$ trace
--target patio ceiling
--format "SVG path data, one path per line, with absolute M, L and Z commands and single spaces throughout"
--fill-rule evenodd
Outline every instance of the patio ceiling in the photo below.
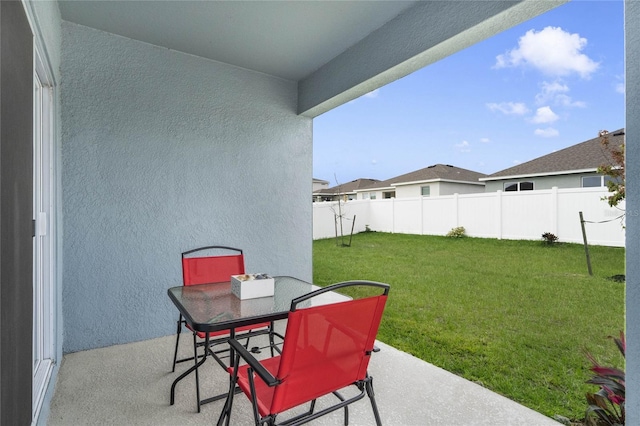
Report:
M 62 19 L 129 38 L 298 82 L 298 114 L 314 117 L 509 28 L 558 6 L 568 0 L 510 0 L 483 2 L 422 0 L 418 1 L 372 1 L 364 0 L 342 1 L 171 1 L 65 0 L 59 2 Z
M 301 1 L 294 2 L 250 1 L 60 1 L 60 11 L 64 20 L 160 46 L 291 80 L 301 80 L 415 3 L 416 1 Z

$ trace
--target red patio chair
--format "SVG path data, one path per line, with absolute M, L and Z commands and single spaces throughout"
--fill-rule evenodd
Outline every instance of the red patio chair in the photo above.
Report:
M 206 246 L 187 251 L 182 254 L 183 285 L 187 286 L 200 284 L 230 282 L 231 275 L 245 274 L 243 250 L 225 246 Z M 195 331 L 186 323 L 180 313 L 177 325 L 177 333 L 172 372 L 175 372 L 176 363 L 194 360 L 196 367 L 195 371 L 198 412 L 200 412 L 201 403 L 199 385 L 199 379 L 197 366 L 198 358 L 204 357 L 204 353 L 198 355 L 198 347 L 204 346 L 204 340 L 207 333 Z M 236 328 L 235 332 L 238 339 L 247 338 L 245 348 L 249 343 L 249 337 L 261 334 L 269 334 L 270 347 L 272 357 L 274 353 L 274 348 L 279 351 L 275 344 L 272 321 L 258 324 Z M 178 359 L 178 347 L 183 324 L 193 332 L 193 342 L 194 356 Z M 209 348 L 226 342 L 229 336 L 229 330 L 222 330 L 208 334 L 210 341 Z M 233 252 L 233 254 L 190 257 L 194 252 L 213 251 Z M 227 368 L 221 358 L 221 353 L 228 353 L 230 349 L 208 351 L 223 368 Z
M 350 281 L 336 284 L 313 292 L 292 301 L 284 342 L 281 355 L 259 361 L 238 342 L 232 338 L 228 342 L 236 354 L 233 367 L 228 368 L 231 378 L 227 400 L 217 424 L 229 424 L 236 384 L 252 402 L 255 424 L 275 425 L 277 416 L 287 410 L 310 402 L 309 411 L 285 420 L 281 424 L 302 424 L 344 407 L 345 411 L 345 425 L 348 424 L 348 405 L 363 398 L 366 392 L 370 400 L 377 425 L 381 423 L 373 392 L 372 377 L 368 375 L 367 369 L 389 290 L 389 284 L 362 281 Z M 350 286 L 369 286 L 383 288 L 382 294 L 354 300 L 318 306 L 302 307 L 301 303 L 323 293 Z M 314 413 L 316 399 L 332 393 L 338 398 L 337 404 Z M 356 396 L 346 399 L 337 391 L 354 384 L 360 391 Z M 239 365 L 241 357 L 247 364 Z

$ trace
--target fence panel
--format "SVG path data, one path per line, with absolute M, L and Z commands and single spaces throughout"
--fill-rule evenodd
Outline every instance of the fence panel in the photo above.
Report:
M 620 204 L 620 208 L 610 208 L 606 202 L 600 199 L 607 193 L 590 188 L 583 190 L 593 196 L 585 197 L 584 192 L 568 189 L 559 189 L 558 211 L 558 231 L 557 235 L 561 241 L 582 243 L 583 239 L 578 212 L 582 211 L 585 222 L 585 230 L 589 244 L 624 247 L 624 231 L 622 227 L 623 223 L 620 217 L 624 212 L 624 201 Z
M 601 199 L 609 193 L 603 188 L 584 188 L 562 189 L 512 192 L 499 192 L 433 197 L 423 197 L 375 200 L 350 201 L 342 205 L 344 215 L 350 218 L 357 214 L 355 232 L 362 232 L 367 224 L 371 230 L 382 232 L 437 235 L 446 235 L 453 227 L 464 226 L 468 235 L 473 237 L 538 240 L 544 232 L 551 232 L 558 236 L 561 242 L 583 242 L 578 212 L 583 211 L 589 244 L 625 247 L 625 232 L 618 217 L 624 213 L 623 209 L 611 208 Z M 335 237 L 334 215 L 337 210 L 337 203 L 313 203 L 313 239 Z M 345 233 L 350 232 L 350 223 L 345 222 Z
M 394 217 L 393 222 L 394 232 L 398 233 L 415 234 L 421 234 L 422 230 L 421 198 L 398 198 L 393 200 Z
M 394 199 L 384 199 L 382 200 L 369 200 L 371 208 L 369 218 L 369 225 L 372 230 L 383 232 L 394 232 L 394 211 L 393 207 Z
M 501 238 L 500 225 L 501 221 L 500 200 L 495 193 L 480 193 L 478 194 L 470 194 L 458 196 L 458 226 L 464 226 L 467 234 L 471 236 L 487 238 Z
M 444 235 L 452 228 L 457 226 L 457 208 L 455 196 L 442 196 L 438 197 L 427 197 L 423 198 L 423 234 L 430 235 Z
M 539 191 L 532 191 L 512 192 L 502 193 L 502 238 L 509 239 L 539 239 L 544 232 L 550 232 L 555 233 L 555 215 L 551 208 L 552 202 L 552 190 L 541 190 Z
M 354 214 L 356 217 L 354 233 L 365 231 L 365 226 L 368 222 L 370 210 L 370 204 L 365 200 L 361 201 L 349 201 L 338 206 L 338 202 L 319 202 L 313 203 L 313 239 L 331 238 L 336 236 L 336 223 L 338 227 L 338 235 L 340 235 L 340 222 L 336 222 L 335 216 L 342 213 L 343 218 L 342 223 L 344 235 L 350 234 Z

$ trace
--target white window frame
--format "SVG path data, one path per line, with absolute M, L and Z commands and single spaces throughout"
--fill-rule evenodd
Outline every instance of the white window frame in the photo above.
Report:
M 505 182 L 503 185 L 503 191 L 505 192 L 518 192 L 523 191 L 520 186 L 524 183 L 529 183 L 533 186 L 531 190 L 535 190 L 535 182 L 533 181 L 519 181 L 517 182 Z M 513 186 L 511 185 L 516 185 L 516 191 L 507 191 L 507 187 Z M 529 191 L 528 189 L 524 191 Z
M 588 188 L 607 187 L 606 182 L 610 180 L 615 182 L 617 180 L 612 178 L 609 176 L 601 175 L 599 176 L 585 176 L 581 177 L 581 187 L 584 188 Z M 584 180 L 586 179 L 590 179 L 591 178 L 600 178 L 600 182 L 598 186 L 585 186 L 584 184 Z
M 424 197 L 430 197 L 430 185 L 420 186 L 421 196 Z M 427 192 L 426 196 L 424 193 L 426 188 Z

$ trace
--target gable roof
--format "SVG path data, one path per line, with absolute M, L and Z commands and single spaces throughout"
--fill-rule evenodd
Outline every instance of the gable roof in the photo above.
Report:
M 487 175 L 481 173 L 457 167 L 451 165 L 435 164 L 419 170 L 408 173 L 383 181 L 373 184 L 365 189 L 373 189 L 392 188 L 401 185 L 441 181 L 450 182 L 459 182 L 483 185 L 479 180 Z
M 333 195 L 342 194 L 355 193 L 356 190 L 364 188 L 376 183 L 380 181 L 376 179 L 360 178 L 355 180 L 329 188 L 324 188 L 318 191 L 314 192 L 314 194 L 335 194 Z
M 480 180 L 484 181 L 518 177 L 524 177 L 540 175 L 555 175 L 591 171 L 595 171 L 599 166 L 607 164 L 612 164 L 612 159 L 609 153 L 605 150 L 601 144 L 601 139 L 600 136 L 577 144 L 518 165 L 492 174 Z M 608 133 L 610 146 L 615 147 L 619 146 L 624 143 L 624 128 Z

